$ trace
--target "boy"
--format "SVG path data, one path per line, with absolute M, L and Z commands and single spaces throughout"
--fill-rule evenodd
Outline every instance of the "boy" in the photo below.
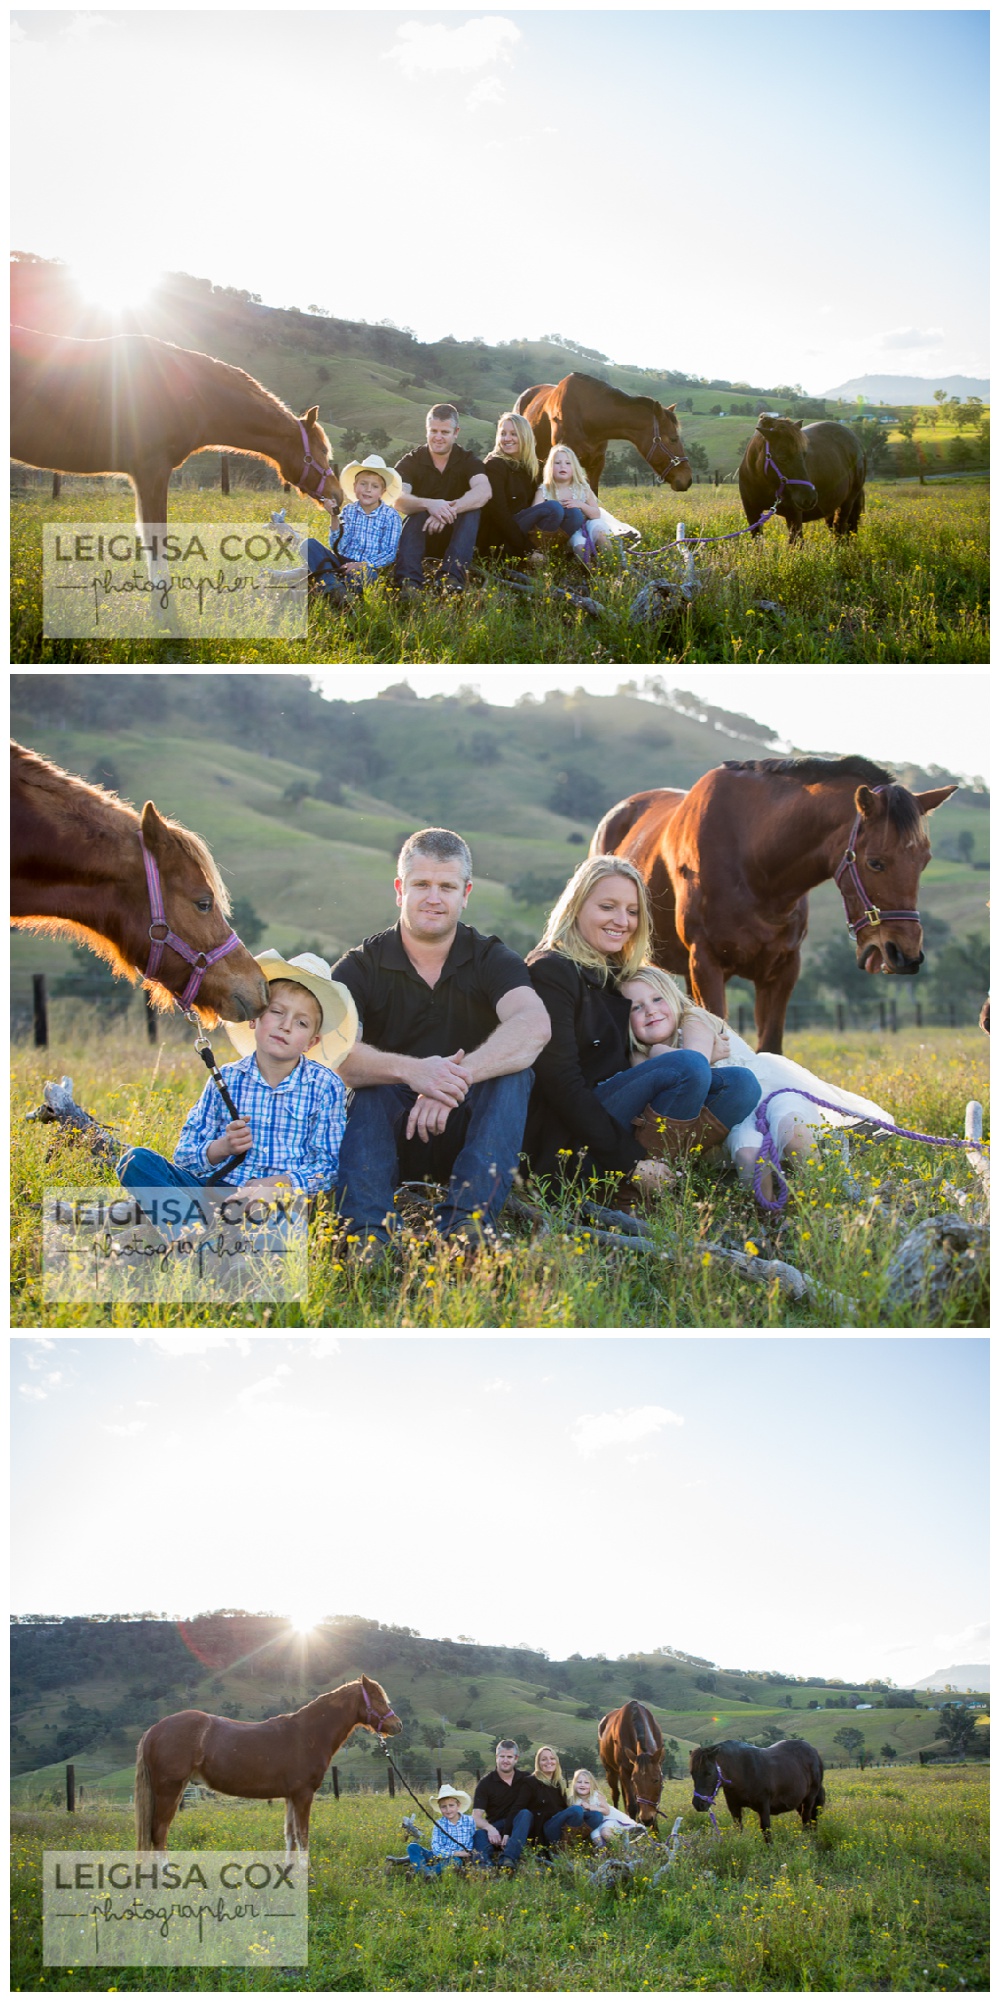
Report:
M 352 1046 L 357 1030 L 356 1010 L 347 990 L 332 980 L 327 962 L 307 952 L 287 962 L 271 948 L 256 956 L 270 984 L 269 1006 L 255 1022 L 225 1025 L 241 1061 L 223 1066 L 221 1073 L 239 1114 L 233 1119 L 212 1078 L 184 1123 L 172 1163 L 148 1148 L 134 1148 L 118 1162 L 118 1177 L 129 1191 L 213 1187 L 237 1190 L 241 1202 L 301 1191 L 310 1195 L 334 1185 L 345 1122 L 345 1089 L 336 1068 Z
M 335 547 L 336 529 L 331 530 L 331 548 L 326 548 L 314 538 L 307 538 L 300 551 L 311 577 L 325 596 L 342 602 L 345 584 L 355 592 L 394 564 L 403 524 L 394 504 L 402 494 L 402 481 L 398 473 L 388 467 L 379 455 L 371 455 L 362 462 L 349 463 L 340 478 L 347 501 L 340 514 L 340 534 Z
M 473 1841 L 475 1830 L 470 1814 L 471 1800 L 467 1793 L 445 1782 L 439 1789 L 437 1799 L 442 1811 L 442 1819 L 435 1825 L 429 1850 L 415 1840 L 408 1844 L 407 1859 L 419 1876 L 439 1876 L 446 1866 L 474 1862 Z M 409 1832 L 418 1833 L 416 1823 L 408 1816 L 402 1825 Z

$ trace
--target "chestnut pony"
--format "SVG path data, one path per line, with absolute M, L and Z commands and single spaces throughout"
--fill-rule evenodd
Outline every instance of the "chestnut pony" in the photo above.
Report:
M 251 1799 L 286 1798 L 285 1833 L 286 1854 L 307 1850 L 311 1804 L 333 1756 L 356 1725 L 383 1737 L 398 1735 L 402 1726 L 381 1686 L 365 1674 L 322 1695 L 295 1712 L 252 1724 L 189 1709 L 163 1718 L 146 1730 L 137 1749 L 135 1784 L 136 1850 L 165 1852 L 168 1831 L 188 1782 L 193 1779 L 219 1792 Z
M 250 375 L 213 357 L 138 333 L 89 340 L 63 337 L 22 327 L 11 328 L 11 456 L 21 463 L 72 474 L 127 474 L 135 491 L 138 526 L 147 529 L 166 524 L 170 473 L 196 451 L 228 448 L 268 460 L 285 480 L 319 504 L 325 497 L 340 506 L 343 495 L 316 405 L 300 418 Z
M 608 442 L 613 438 L 631 441 L 657 476 L 681 493 L 691 486 L 692 471 L 684 450 L 674 405 L 664 407 L 651 397 L 631 396 L 602 381 L 573 372 L 556 385 L 539 385 L 522 392 L 514 407 L 532 425 L 539 462 L 543 465 L 552 446 L 563 444 L 574 451 L 595 494 L 603 470 Z
M 141 976 L 160 1006 L 191 1005 L 209 1023 L 254 1019 L 267 1004 L 268 988 L 258 964 L 228 926 L 229 897 L 204 841 L 146 803 L 140 815 L 128 804 L 13 743 L 11 747 L 12 867 L 11 915 L 14 926 L 84 943 L 131 983 Z M 149 862 L 161 887 L 163 917 L 156 921 L 150 898 Z
M 931 855 L 925 818 L 957 790 L 953 784 L 915 795 L 863 756 L 837 758 L 774 759 L 724 764 L 702 776 L 687 793 L 666 788 L 633 795 L 608 812 L 592 839 L 591 854 L 618 854 L 638 867 L 648 887 L 653 917 L 653 959 L 667 970 L 685 976 L 696 1002 L 724 1017 L 727 981 L 736 974 L 754 982 L 759 1051 L 781 1052 L 786 1009 L 798 974 L 808 919 L 808 891 L 833 878 L 841 892 L 859 968 L 870 974 L 913 975 L 924 960 L 916 901 L 919 878 Z
M 663 1738 L 656 1721 L 644 1704 L 632 1698 L 618 1709 L 602 1718 L 599 1725 L 599 1753 L 611 1791 L 613 1804 L 618 1807 L 620 1790 L 625 1812 L 648 1827 L 655 1823 L 663 1783 L 662 1772 Z

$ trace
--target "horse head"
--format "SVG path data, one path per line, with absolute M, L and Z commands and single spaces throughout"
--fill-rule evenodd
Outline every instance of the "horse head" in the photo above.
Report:
M 692 1804 L 698 1812 L 705 1812 L 718 1790 L 717 1747 L 695 1747 L 690 1754 L 689 1770 L 693 1785 Z
M 655 1824 L 663 1783 L 661 1765 L 662 1754 L 639 1751 L 636 1755 L 626 1783 L 628 1811 L 644 1825 L 650 1827 Z
M 373 1679 L 363 1673 L 359 1679 L 359 1723 L 382 1738 L 398 1735 L 403 1729 L 402 1722 L 392 1708 L 385 1690 Z
M 684 449 L 679 425 L 676 416 L 676 405 L 663 406 L 656 401 L 654 408 L 651 442 L 644 455 L 654 472 L 674 490 L 680 492 L 686 491 L 692 483 L 692 470 Z
M 916 795 L 897 783 L 870 788 L 862 783 L 854 794 L 855 819 L 844 855 L 833 873 L 844 900 L 848 926 L 854 938 L 858 968 L 870 974 L 915 975 L 923 962 L 922 935 L 916 903 L 920 876 L 931 856 L 925 817 L 946 801 L 957 788 L 952 785 Z
M 298 440 L 281 459 L 282 477 L 319 505 L 324 505 L 335 516 L 343 502 L 343 491 L 339 478 L 339 469 L 331 463 L 331 448 L 327 435 L 318 421 L 318 406 L 312 406 L 305 414 L 294 420 L 299 436 Z
M 229 926 L 229 898 L 209 851 L 199 837 L 159 814 L 154 804 L 147 800 L 140 817 L 140 853 L 145 852 L 145 881 L 137 892 L 138 908 L 144 912 L 129 955 L 136 966 L 148 968 L 154 996 L 191 1008 L 213 1025 L 221 1016 L 231 1021 L 254 1020 L 267 1005 L 269 989 L 260 967 Z M 155 909 L 154 882 L 162 902 L 162 916 Z
M 758 418 L 756 430 L 763 443 L 763 449 L 759 456 L 760 470 L 775 481 L 776 489 L 774 504 L 778 506 L 786 497 L 786 489 L 791 489 L 787 501 L 800 513 L 807 513 L 817 502 L 817 490 L 809 475 L 803 431 L 803 421 L 790 419 L 771 413 L 764 413 Z

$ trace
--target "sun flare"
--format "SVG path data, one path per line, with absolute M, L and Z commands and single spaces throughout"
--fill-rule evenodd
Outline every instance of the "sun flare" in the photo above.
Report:
M 102 307 L 110 312 L 123 312 L 141 305 L 146 301 L 162 275 L 158 270 L 131 262 L 126 265 L 109 257 L 96 254 L 73 265 L 73 278 L 80 292 L 89 303 Z
M 290 1617 L 290 1624 L 294 1632 L 301 1635 L 312 1633 L 324 1618 L 321 1612 L 308 1610 L 300 1613 L 293 1613 Z

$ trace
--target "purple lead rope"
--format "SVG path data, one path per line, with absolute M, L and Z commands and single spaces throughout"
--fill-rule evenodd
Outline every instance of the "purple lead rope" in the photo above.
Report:
M 844 1114 L 848 1108 L 803 1091 L 797 1086 L 791 1085 L 774 1089 L 757 1104 L 754 1119 L 762 1140 L 754 1172 L 754 1195 L 761 1207 L 770 1212 L 780 1212 L 788 1200 L 788 1183 L 781 1170 L 779 1153 L 766 1119 L 766 1109 L 774 1098 L 791 1091 L 817 1106 Z M 965 1139 L 945 1138 L 903 1128 L 890 1122 L 880 1122 L 880 1130 L 922 1143 L 941 1147 L 964 1148 L 970 1143 Z M 763 1196 L 761 1183 L 765 1164 L 769 1164 L 777 1180 L 778 1193 L 774 1201 Z M 988 1141 L 982 1146 L 988 1149 Z

